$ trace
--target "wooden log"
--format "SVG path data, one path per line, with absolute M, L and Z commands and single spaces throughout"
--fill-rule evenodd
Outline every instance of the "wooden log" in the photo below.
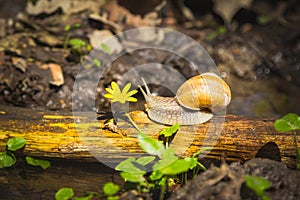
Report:
M 119 119 L 117 133 L 104 128 L 106 119 L 97 119 L 95 113 L 89 112 L 73 113 L 42 111 L 11 107 L 0 107 L 0 151 L 4 151 L 6 141 L 12 137 L 24 137 L 27 142 L 22 154 L 36 157 L 57 158 L 61 158 L 82 161 L 89 161 L 94 162 L 98 160 L 105 163 L 115 163 L 130 156 L 140 156 L 144 154 L 138 143 L 137 132 L 130 123 L 125 120 Z M 255 157 L 258 151 L 265 145 L 271 142 L 277 145 L 281 156 L 281 160 L 289 166 L 294 168 L 296 159 L 295 147 L 293 134 L 295 134 L 299 142 L 300 140 L 300 132 L 277 132 L 274 128 L 274 119 L 268 119 L 250 118 L 231 115 L 227 115 L 223 124 L 222 117 L 214 117 L 210 122 L 194 126 L 181 126 L 170 145 L 180 157 L 189 156 L 203 148 L 212 150 L 200 154 L 201 160 L 213 161 L 220 160 L 223 154 L 227 161 L 244 161 Z M 153 138 L 157 138 L 160 131 L 166 126 L 155 123 L 149 120 L 146 114 L 142 111 L 134 111 L 129 114 L 145 134 Z

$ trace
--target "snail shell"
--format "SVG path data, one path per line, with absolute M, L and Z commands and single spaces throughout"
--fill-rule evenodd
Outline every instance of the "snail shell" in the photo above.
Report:
M 175 97 L 180 105 L 186 108 L 194 110 L 200 110 L 203 108 L 207 108 L 212 111 L 216 111 L 226 107 L 230 102 L 231 98 L 231 94 L 229 86 L 220 77 L 213 73 L 205 73 L 200 75 L 192 77 L 181 85 L 178 90 Z
M 185 82 L 178 90 L 175 97 L 169 97 L 153 96 L 143 78 L 146 92 L 140 87 L 140 88 L 146 101 L 145 107 L 150 119 L 156 122 L 164 124 L 171 125 L 178 123 L 182 125 L 191 125 L 203 123 L 209 120 L 213 117 L 212 110 L 223 108 L 229 104 L 231 97 L 230 88 L 220 77 L 212 73 L 204 73 L 204 74 L 193 77 Z M 196 97 L 192 96 L 196 94 Z

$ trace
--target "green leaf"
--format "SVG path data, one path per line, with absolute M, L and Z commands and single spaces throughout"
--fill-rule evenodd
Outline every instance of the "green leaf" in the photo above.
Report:
M 51 164 L 50 162 L 46 160 L 36 159 L 29 156 L 27 156 L 25 157 L 27 164 L 34 166 L 38 166 L 42 168 L 43 169 L 47 169 Z
M 300 169 L 300 148 L 296 148 L 296 152 L 297 158 L 296 167 L 299 171 Z
M 265 194 L 261 196 L 262 198 L 262 200 L 270 200 L 270 198 L 266 195 Z
M 104 194 L 110 196 L 114 195 L 119 191 L 120 187 L 117 185 L 111 182 L 106 183 L 103 187 L 103 190 Z
M 167 179 L 168 178 L 164 177 L 160 179 L 158 184 L 162 186 L 162 185 L 166 185 L 165 184 L 167 180 Z
M 94 57 L 93 62 L 96 66 L 96 67 L 100 68 L 101 66 L 101 61 L 99 59 L 95 58 Z
M 150 180 L 155 181 L 153 180 L 158 180 L 162 178 L 164 174 L 162 173 L 158 170 L 157 171 L 153 171 L 150 176 L 149 175 Z
M 264 25 L 270 22 L 272 19 L 271 17 L 267 16 L 266 16 L 261 15 L 256 18 L 258 19 L 256 19 L 258 24 L 263 25 Z
M 169 148 L 170 149 L 165 149 L 162 155 L 162 159 L 157 162 L 157 163 L 153 165 L 153 170 L 156 171 L 169 166 L 177 160 L 178 160 L 178 157 L 175 155 L 174 150 Z
M 159 170 L 159 171 L 165 175 L 176 175 L 181 173 L 186 172 L 190 169 L 191 165 L 191 161 L 187 161 L 182 159 L 179 159 L 177 160 L 170 165 L 169 165 L 166 167 Z
M 81 39 L 77 38 L 74 38 L 70 40 L 69 43 L 74 49 L 78 49 L 84 47 L 86 44 L 86 42 Z
M 134 182 L 136 183 L 145 181 L 145 179 L 143 175 L 145 174 L 143 173 L 133 173 L 125 172 L 121 172 L 120 174 L 122 178 L 126 181 Z
M 285 132 L 293 130 L 300 130 L 300 118 L 297 114 L 289 113 L 280 119 L 276 120 L 274 125 L 276 130 L 279 131 L 285 131 Z
M 218 29 L 213 32 L 209 34 L 208 34 L 207 38 L 208 40 L 212 40 L 216 38 L 218 36 L 226 33 L 227 31 L 226 27 L 224 26 L 220 26 Z
M 155 160 L 155 156 L 144 156 L 139 158 L 135 161 L 139 164 L 145 166 L 150 163 L 154 160 Z
M 225 26 L 220 26 L 217 30 L 218 33 L 220 34 L 224 34 L 228 31 L 227 30 Z
M 135 173 L 144 174 L 147 172 L 145 171 L 144 170 L 139 168 L 135 165 L 134 166 L 134 162 L 136 162 L 135 158 L 129 158 L 119 163 L 115 168 L 115 170 L 131 173 Z
M 264 191 L 269 188 L 270 188 L 270 182 L 261 177 L 256 176 L 252 176 L 248 175 L 245 182 L 246 186 L 252 190 L 259 196 L 260 196 L 264 195 Z
M 72 188 L 61 188 L 60 190 L 56 192 L 55 197 L 56 200 L 67 200 L 72 198 L 74 194 L 74 193 Z
M 190 169 L 191 169 L 195 168 L 198 164 L 198 159 L 193 157 L 194 158 L 187 157 L 183 159 L 191 163 Z
M 107 197 L 107 200 L 119 200 L 119 197 L 117 196 L 111 196 Z
M 101 47 L 104 52 L 108 54 L 110 54 L 110 50 L 111 51 L 109 47 L 109 46 L 104 43 L 101 43 Z
M 10 167 L 16 163 L 16 159 L 14 155 L 15 154 L 13 154 L 9 152 L 0 152 L 0 168 Z
M 153 155 L 157 155 L 159 156 L 161 155 L 163 150 L 164 150 L 164 146 L 162 142 L 151 138 L 140 132 L 139 131 L 138 137 L 139 143 L 142 149 L 146 152 Z
M 166 128 L 160 132 L 160 135 L 163 135 L 165 137 L 169 137 L 173 135 L 173 134 L 177 132 L 180 127 L 180 124 L 176 124 L 170 127 Z
M 7 141 L 7 149 L 13 151 L 20 149 L 26 144 L 26 140 L 24 138 L 20 138 L 16 137 L 17 138 L 12 138 Z
M 81 26 L 81 24 L 80 23 L 76 23 L 75 25 L 74 23 L 74 28 L 80 28 Z
M 71 27 L 70 24 L 67 24 L 64 28 L 65 33 L 66 32 L 69 31 Z

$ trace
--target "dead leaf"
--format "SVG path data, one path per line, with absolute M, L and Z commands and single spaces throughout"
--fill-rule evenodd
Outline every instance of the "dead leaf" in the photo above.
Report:
M 233 17 L 241 8 L 245 8 L 249 7 L 253 0 L 213 0 L 214 5 L 213 6 L 214 11 L 221 16 L 226 24 L 229 25 L 231 22 Z
M 86 10 L 90 10 L 96 14 L 99 10 L 100 6 L 102 6 L 105 2 L 105 0 L 96 0 L 98 1 L 92 0 L 63 0 L 65 1 L 57 0 L 39 0 L 34 5 L 32 1 L 28 1 L 26 8 L 26 12 L 31 15 L 38 15 L 43 13 L 50 14 L 56 11 L 60 8 L 62 9 L 65 14 L 71 14 L 80 12 Z
M 17 57 L 12 57 L 12 62 L 16 68 L 20 69 L 22 72 L 25 72 L 27 68 L 27 64 L 25 59 Z
M 5 55 L 4 51 L 0 51 L 0 63 L 1 65 L 5 63 Z
M 123 23 L 131 27 L 131 26 L 135 27 L 148 26 L 154 26 L 158 25 L 161 21 L 161 19 L 159 18 L 157 13 L 159 9 L 165 5 L 165 1 L 156 7 L 152 12 L 146 13 L 143 18 L 141 15 L 135 15 L 131 13 L 128 9 L 120 5 L 119 5 L 117 0 L 111 0 L 107 2 L 103 8 L 110 13 L 107 17 L 107 20 L 115 23 L 119 25 L 120 27 L 120 23 Z
M 190 21 L 194 20 L 194 16 L 191 10 L 186 6 L 185 7 L 184 0 L 178 0 L 178 5 L 185 19 L 189 20 Z
M 6 20 L 2 18 L 0 18 L 0 37 L 2 37 L 6 35 Z
M 19 55 L 24 57 L 28 56 L 29 47 L 31 47 L 31 48 L 36 46 L 35 42 L 31 37 L 32 33 L 15 33 L 17 34 L 8 35 L 0 39 L 0 51 L 8 51 L 13 52 Z
M 64 84 L 64 79 L 62 70 L 60 65 L 54 63 L 50 63 L 48 64 L 43 64 L 43 65 L 39 67 L 43 69 L 47 69 L 49 68 L 51 72 L 52 76 L 52 78 L 53 80 L 49 82 L 51 84 L 57 86 L 62 86 L 60 85 Z
M 101 43 L 103 42 L 108 46 L 111 53 L 115 53 L 117 54 L 121 52 L 123 48 L 121 44 L 116 37 L 112 37 L 115 36 L 108 30 L 104 30 L 98 31 L 100 30 L 96 30 L 89 34 L 88 35 L 89 39 L 92 46 L 94 48 L 102 50 Z M 106 40 L 108 41 L 105 41 Z
M 40 42 L 48 45 L 49 46 L 53 47 L 54 46 L 63 45 L 63 42 L 61 38 L 57 36 L 52 35 L 47 32 L 43 31 L 43 32 L 38 33 L 40 34 L 33 35 L 34 38 Z
M 122 30 L 122 29 L 121 25 L 118 24 L 112 21 L 107 19 L 107 16 L 101 16 L 97 14 L 92 14 L 88 17 L 93 20 L 98 21 L 108 26 L 110 30 L 111 30 L 116 33 L 120 33 Z

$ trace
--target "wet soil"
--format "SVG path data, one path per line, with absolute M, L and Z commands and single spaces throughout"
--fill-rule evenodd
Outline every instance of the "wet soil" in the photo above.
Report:
M 260 199 L 253 191 L 246 187 L 244 180 L 247 175 L 263 177 L 271 183 L 270 188 L 264 192 L 271 200 L 280 199 L 300 199 L 298 189 L 300 182 L 296 179 L 300 179 L 300 172 L 289 170 L 281 162 L 265 159 L 255 158 L 241 165 L 240 163 L 233 163 L 230 165 L 223 163 L 220 168 L 212 167 L 197 177 L 175 192 L 170 198 L 171 200 L 180 199 L 229 199 Z

